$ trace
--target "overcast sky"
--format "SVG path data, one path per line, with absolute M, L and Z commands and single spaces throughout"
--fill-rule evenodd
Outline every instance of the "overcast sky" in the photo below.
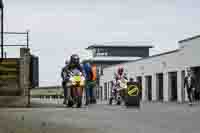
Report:
M 92 43 L 99 43 L 115 41 L 137 42 L 144 41 L 153 42 L 147 45 L 154 45 L 155 48 L 151 54 L 176 49 L 178 46 L 177 41 L 196 35 L 200 34 L 200 0 L 4 0 L 5 8 L 5 31 L 17 31 L 22 32 L 28 29 L 30 30 L 30 42 L 32 53 L 38 55 L 40 58 L 40 85 L 53 85 L 60 84 L 60 70 L 64 63 L 64 61 L 70 54 L 78 52 L 84 57 L 88 54 L 83 49 Z M 8 55 L 12 53 L 8 51 Z

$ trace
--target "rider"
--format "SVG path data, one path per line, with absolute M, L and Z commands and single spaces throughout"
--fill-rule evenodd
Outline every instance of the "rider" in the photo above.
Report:
M 124 79 L 129 80 L 127 79 L 127 75 L 124 71 L 124 68 L 121 66 L 119 66 L 116 73 L 114 73 L 114 78 L 112 90 L 112 96 L 110 100 L 112 101 L 115 97 L 116 99 L 116 94 L 117 90 L 116 90 L 118 85 L 118 81 L 124 78 Z
M 84 74 L 83 69 L 80 63 L 80 59 L 78 55 L 77 54 L 73 54 L 70 58 L 70 60 L 67 66 L 66 67 L 66 72 L 65 81 L 69 81 L 70 76 L 70 72 L 75 69 L 77 69 Z
M 67 91 L 66 84 L 65 86 L 66 81 L 65 77 L 67 76 L 67 67 L 69 62 L 66 60 L 65 62 L 65 66 L 63 67 L 61 72 L 62 82 L 62 87 L 64 90 L 64 99 L 63 104 L 66 104 L 67 95 Z

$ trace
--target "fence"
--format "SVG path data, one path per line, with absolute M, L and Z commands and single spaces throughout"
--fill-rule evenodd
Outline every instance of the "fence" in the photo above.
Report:
M 12 57 L 17 58 L 15 57 L 19 58 L 20 56 L 18 52 L 19 51 L 18 48 L 20 47 L 29 48 L 29 31 L 25 32 L 4 32 L 3 47 L 3 57 L 6 58 L 14 58 Z

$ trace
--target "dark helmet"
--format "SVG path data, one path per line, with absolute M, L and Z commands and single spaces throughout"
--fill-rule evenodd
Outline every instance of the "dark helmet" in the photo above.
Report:
M 124 68 L 121 66 L 119 66 L 117 72 L 118 74 L 122 75 L 124 71 Z
M 79 64 L 80 63 L 80 59 L 78 55 L 77 54 L 73 54 L 70 59 L 70 63 L 75 64 Z

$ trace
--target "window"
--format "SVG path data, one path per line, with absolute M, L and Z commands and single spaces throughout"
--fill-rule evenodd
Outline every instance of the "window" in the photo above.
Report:
M 96 53 L 97 56 L 107 56 L 108 54 L 107 50 L 99 48 L 97 48 Z

